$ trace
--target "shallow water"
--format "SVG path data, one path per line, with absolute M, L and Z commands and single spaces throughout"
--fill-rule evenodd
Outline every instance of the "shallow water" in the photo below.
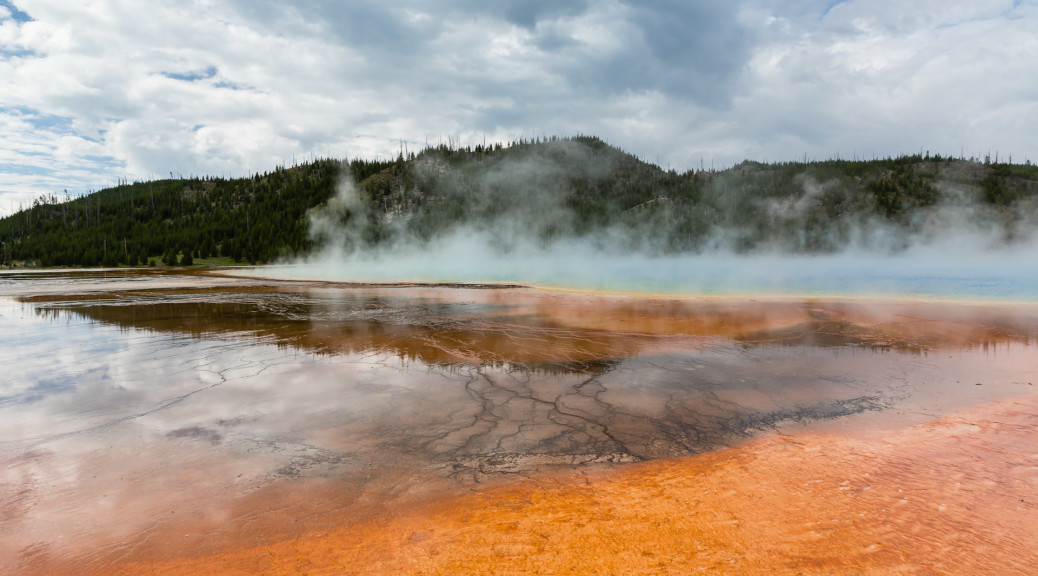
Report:
M 0 364 L 6 367 L 0 390 L 0 559 L 0 573 L 99 573 L 257 546 L 312 532 L 396 516 L 415 504 L 489 485 L 498 486 L 573 469 L 599 470 L 633 462 L 708 453 L 769 434 L 809 432 L 865 437 L 909 428 L 973 406 L 1032 394 L 1038 367 L 1038 309 L 1031 305 L 816 300 L 666 299 L 562 293 L 522 288 L 382 287 L 142 273 L 88 273 L 0 275 Z
M 317 258 L 310 262 L 266 267 L 254 272 L 270 277 L 365 282 L 405 282 L 417 279 L 429 282 L 510 283 L 532 284 L 555 288 L 641 294 L 737 296 L 751 297 L 822 296 L 898 298 L 1015 302 L 1038 302 L 1038 262 L 1033 257 L 1033 250 L 1025 246 L 978 252 L 974 246 L 932 246 L 899 253 L 857 253 L 805 255 L 707 253 L 695 255 L 648 256 L 632 254 L 603 254 L 580 244 L 548 250 L 517 251 L 505 257 L 476 248 L 471 252 L 459 250 Z

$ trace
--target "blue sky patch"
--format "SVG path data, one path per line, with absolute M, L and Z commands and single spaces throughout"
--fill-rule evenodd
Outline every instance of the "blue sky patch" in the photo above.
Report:
M 214 88 L 228 89 L 232 90 L 237 91 L 249 90 L 249 88 L 241 86 L 231 82 L 223 81 L 219 81 L 213 84 Z
M 17 58 L 36 57 L 40 54 L 34 50 L 21 48 L 12 49 L 0 47 L 0 59 L 12 59 Z
M 830 11 L 838 5 L 844 3 L 849 0 L 831 0 L 827 5 L 823 11 L 822 15 L 823 17 L 829 14 Z
M 92 162 L 95 162 L 105 164 L 109 166 L 114 166 L 118 165 L 118 161 L 115 157 L 108 155 L 83 155 L 82 158 Z
M 0 114 L 5 114 L 15 116 L 26 122 L 36 130 L 43 130 L 58 134 L 72 134 L 75 132 L 73 128 L 73 118 L 69 116 L 42 113 L 38 110 L 23 106 L 10 106 L 8 107 L 0 107 Z
M 21 23 L 28 22 L 33 20 L 28 14 L 22 11 L 9 0 L 0 0 L 0 5 L 8 9 L 11 13 L 11 17 L 17 22 Z
M 44 176 L 53 174 L 53 170 L 41 167 L 18 164 L 7 163 L 5 164 L 0 164 L 0 172 L 8 174 L 15 174 L 25 176 Z
M 214 66 L 210 66 L 201 71 L 196 71 L 184 73 L 163 73 L 162 75 L 168 78 L 182 81 L 193 82 L 213 78 L 217 73 L 217 68 Z

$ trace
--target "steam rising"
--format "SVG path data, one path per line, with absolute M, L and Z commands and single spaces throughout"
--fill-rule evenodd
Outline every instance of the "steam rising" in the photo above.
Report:
M 343 175 L 334 198 L 310 214 L 311 236 L 322 248 L 311 257 L 274 270 L 276 275 L 359 282 L 520 283 L 593 290 L 681 294 L 874 294 L 1038 300 L 1038 207 L 1032 194 L 1012 207 L 985 205 L 968 185 L 939 177 L 933 183 L 937 201 L 892 219 L 857 204 L 840 179 L 821 180 L 810 174 L 797 174 L 794 195 L 761 195 L 737 168 L 721 174 L 663 174 L 662 178 L 706 178 L 696 198 L 680 199 L 659 195 L 630 208 L 621 206 L 600 217 L 579 214 L 572 199 L 582 181 L 596 186 L 620 178 L 639 179 L 638 166 L 625 154 L 603 155 L 576 141 L 561 141 L 500 161 L 452 165 L 440 156 L 425 152 L 411 163 L 417 179 L 427 186 L 397 186 L 395 192 L 378 196 L 357 188 L 349 174 Z M 826 219 L 833 206 L 846 211 Z M 459 219 L 440 217 L 461 210 Z

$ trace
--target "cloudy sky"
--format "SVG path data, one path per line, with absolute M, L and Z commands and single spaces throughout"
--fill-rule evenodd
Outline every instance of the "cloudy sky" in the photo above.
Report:
M 882 156 L 923 151 L 981 156 L 989 152 L 1018 161 L 1038 159 L 1038 0 L 739 0 L 576 1 L 382 0 L 0 0 L 0 215 L 43 193 L 84 193 L 119 181 L 193 175 L 238 176 L 313 157 L 385 157 L 449 139 L 465 144 L 546 135 L 593 134 L 659 165 L 680 170 L 752 160 Z

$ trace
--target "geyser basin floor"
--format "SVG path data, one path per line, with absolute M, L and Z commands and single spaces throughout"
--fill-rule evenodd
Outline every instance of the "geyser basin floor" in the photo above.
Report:
M 822 572 L 846 571 L 959 573 L 984 566 L 1009 572 L 1033 545 L 1035 504 L 1021 493 L 1036 493 L 1034 420 L 1038 311 L 1028 306 L 621 298 L 520 289 L 389 288 L 161 275 L 64 274 L 0 278 L 0 363 L 9 368 L 0 388 L 0 572 L 20 574 L 259 572 L 358 573 L 520 571 L 540 566 L 654 571 L 785 569 Z M 905 504 L 893 498 L 897 489 L 912 491 Z M 861 554 L 836 552 L 860 544 Z
M 478 493 L 446 498 L 398 514 L 330 530 L 315 531 L 268 545 L 144 566 L 142 574 L 509 574 L 752 574 L 756 575 L 907 574 L 1031 574 L 1038 545 L 1038 459 L 1033 438 L 1038 434 L 1038 399 L 1032 398 L 976 408 L 927 424 L 869 440 L 803 432 L 764 439 L 699 456 L 653 461 L 606 472 L 582 472 L 524 481 Z M 118 566 L 132 571 L 139 563 Z

